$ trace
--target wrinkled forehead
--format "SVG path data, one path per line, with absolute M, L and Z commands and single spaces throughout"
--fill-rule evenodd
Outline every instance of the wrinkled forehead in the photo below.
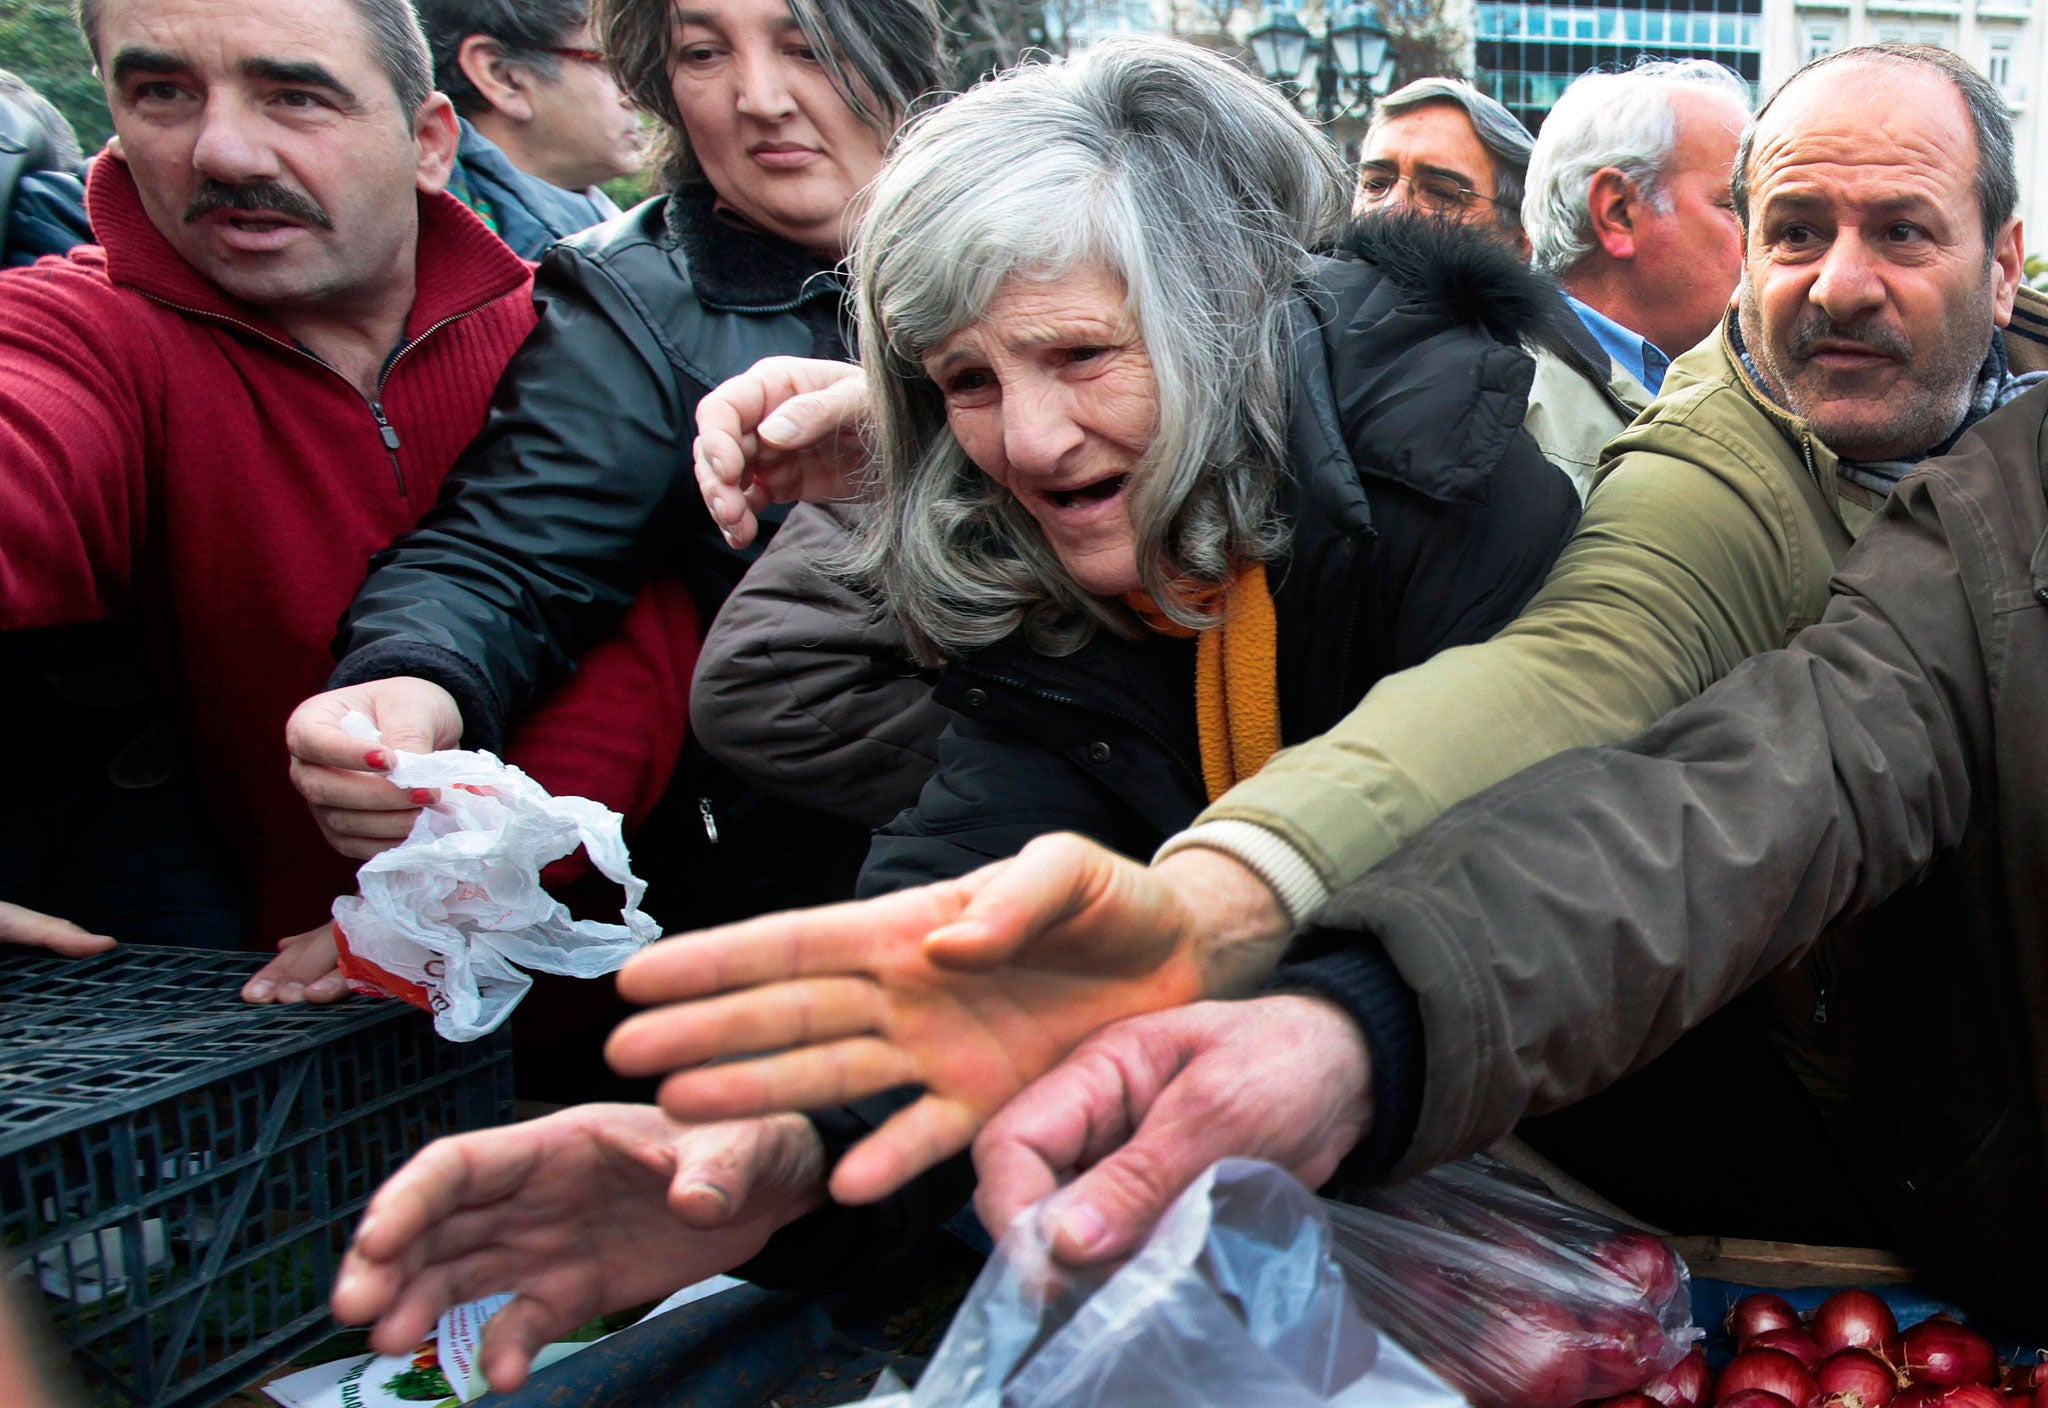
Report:
M 1781 92 L 1758 121 L 1751 146 L 1749 176 L 1753 205 L 1760 209 L 1776 196 L 1810 198 L 1814 192 L 1851 191 L 1862 199 L 1920 199 L 1969 203 L 1978 165 L 1974 127 L 1961 93 L 1941 74 L 1924 66 L 1884 62 L 1847 62 L 1820 69 Z

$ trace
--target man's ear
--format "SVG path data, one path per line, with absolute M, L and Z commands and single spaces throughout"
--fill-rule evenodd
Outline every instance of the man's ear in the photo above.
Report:
M 1588 212 L 1590 232 L 1596 245 L 1611 259 L 1632 259 L 1636 252 L 1637 233 L 1635 225 L 1638 201 L 1636 184 L 1618 168 L 1602 167 L 1590 179 L 1588 193 Z
M 1996 326 L 2003 327 L 2009 324 L 2015 303 L 2017 287 L 2024 275 L 2024 242 L 2022 222 L 2015 217 L 1992 247 L 1991 255 L 1996 271 L 1996 283 L 1994 293 L 1994 321 Z
M 470 83 L 492 108 L 509 120 L 523 122 L 532 120 L 534 113 L 527 87 L 529 76 L 525 69 L 509 61 L 500 42 L 482 34 L 471 34 L 463 40 L 457 52 L 457 63 Z
M 445 189 L 451 177 L 460 138 L 460 128 L 452 103 L 445 95 L 437 91 L 422 105 L 415 117 L 415 137 L 418 161 L 415 184 L 424 192 L 435 193 Z

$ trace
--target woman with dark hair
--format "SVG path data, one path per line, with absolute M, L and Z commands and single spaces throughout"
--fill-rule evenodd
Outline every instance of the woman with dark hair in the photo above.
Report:
M 623 87 L 665 127 L 654 160 L 670 192 L 555 247 L 536 278 L 541 324 L 509 367 L 484 431 L 453 470 L 437 510 L 379 557 L 342 630 L 334 691 L 303 707 L 293 729 L 294 777 L 336 849 L 364 858 L 404 838 L 417 807 L 368 766 L 367 749 L 329 728 L 349 706 L 366 708 L 398 747 L 499 747 L 512 719 L 614 626 L 650 572 L 680 573 L 708 623 L 756 552 L 733 549 L 709 520 L 691 480 L 695 406 L 710 387 L 773 354 L 845 359 L 844 287 L 834 269 L 847 244 L 846 213 L 916 98 L 945 81 L 938 19 L 927 0 L 598 0 L 592 24 Z M 865 844 L 864 831 L 769 802 L 687 746 L 676 783 L 635 840 L 656 903 L 681 904 L 696 923 L 845 892 Z M 722 883 L 704 884 L 714 860 Z

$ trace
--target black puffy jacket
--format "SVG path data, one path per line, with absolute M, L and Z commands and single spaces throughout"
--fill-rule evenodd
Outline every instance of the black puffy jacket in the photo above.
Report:
M 1533 367 L 1518 340 L 1541 332 L 1554 295 L 1493 244 L 1439 223 L 1376 223 L 1353 232 L 1337 256 L 1318 260 L 1295 305 L 1297 359 L 1290 412 L 1289 467 L 1279 506 L 1291 529 L 1284 558 L 1268 566 L 1278 622 L 1282 742 L 1297 743 L 1332 728 L 1379 679 L 1454 645 L 1484 640 L 1514 617 L 1541 583 L 1578 518 L 1577 492 L 1521 429 Z M 951 877 L 1015 853 L 1035 835 L 1070 829 L 1142 859 L 1206 806 L 1194 707 L 1194 642 L 1152 635 L 1126 640 L 1102 630 L 1077 652 L 1057 659 L 1036 652 L 1018 635 L 949 664 L 935 695 L 959 716 L 940 741 L 940 766 L 915 805 L 877 835 L 860 882 L 865 895 Z

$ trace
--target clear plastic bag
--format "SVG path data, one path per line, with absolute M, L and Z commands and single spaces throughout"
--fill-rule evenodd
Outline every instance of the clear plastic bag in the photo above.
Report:
M 1365 1314 L 1431 1366 L 1478 1408 L 1557 1408 L 1632 1391 L 1676 1364 L 1702 1332 L 1691 1325 L 1690 1281 L 1682 1261 L 1662 1240 L 1557 1200 L 1539 1185 L 1490 1159 L 1472 1158 L 1367 1196 L 1364 1206 L 1327 1204 L 1339 1261 Z
M 1275 1408 L 1458 1408 L 1458 1395 L 1359 1315 L 1332 1256 L 1330 1229 L 1319 1202 L 1290 1175 L 1265 1163 L 1225 1159 L 1183 1193 L 1140 1252 L 1112 1274 L 1076 1277 L 1051 1265 L 1048 1232 L 1035 1208 L 1019 1217 L 973 1288 L 914 1391 L 884 1391 L 867 1402 L 895 1408 Z
M 441 799 L 421 812 L 405 842 L 364 862 L 358 873 L 359 896 L 339 897 L 332 908 L 342 969 L 357 991 L 398 997 L 433 1013 L 437 1032 L 449 1040 L 468 1041 L 496 1030 L 531 987 L 524 969 L 587 978 L 613 972 L 660 931 L 638 907 L 647 885 L 632 874 L 619 814 L 583 797 L 554 797 L 524 772 L 486 752 L 446 750 L 424 755 L 400 753 L 389 778 L 401 788 L 438 788 Z M 625 890 L 620 924 L 578 920 L 541 886 L 540 870 L 582 846 L 597 870 Z M 381 741 L 367 716 L 354 711 L 342 720 L 342 729 L 367 742 Z

